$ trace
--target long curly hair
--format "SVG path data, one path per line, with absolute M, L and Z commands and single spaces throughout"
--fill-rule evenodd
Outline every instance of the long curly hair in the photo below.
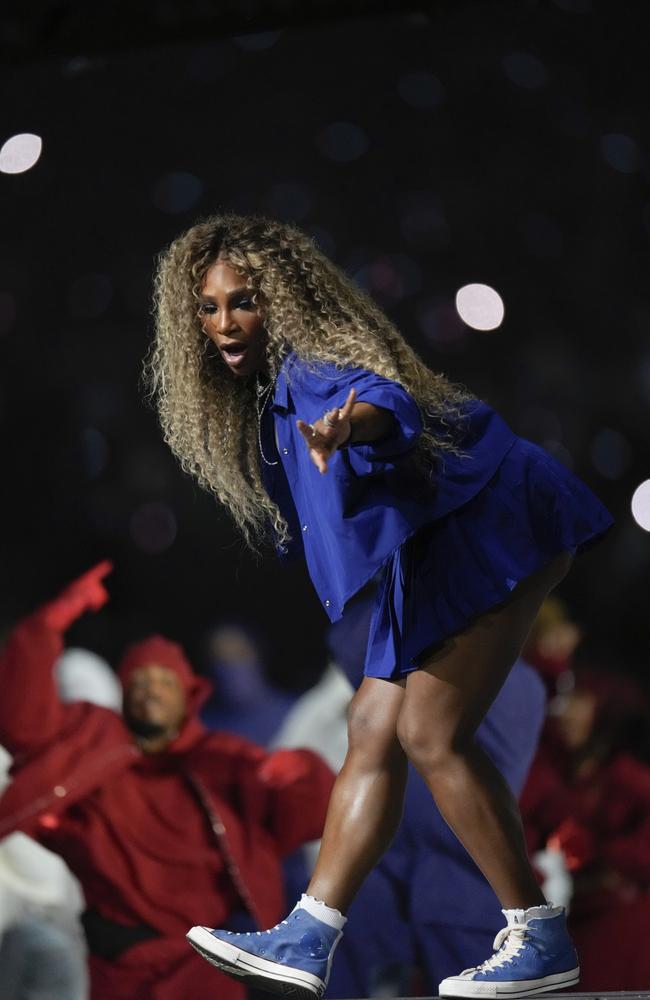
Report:
M 244 277 L 252 300 L 265 322 L 267 364 L 272 377 L 277 375 L 285 354 L 291 350 L 307 361 L 365 368 L 400 384 L 413 396 L 421 411 L 425 428 L 409 461 L 424 474 L 432 470 L 436 455 L 443 451 L 459 452 L 453 433 L 454 423 L 461 414 L 462 404 L 474 397 L 463 387 L 430 370 L 407 343 L 379 306 L 319 249 L 309 237 L 293 225 L 266 218 L 225 213 L 204 218 L 181 235 L 159 255 L 154 284 L 155 338 L 145 362 L 144 379 L 151 396 L 155 398 L 165 439 L 187 473 L 196 477 L 230 512 L 253 550 L 265 539 L 283 545 L 289 541 L 288 524 L 263 487 L 258 452 L 254 378 L 235 378 L 220 357 L 210 356 L 211 342 L 201 328 L 200 291 L 207 271 L 219 256 Z

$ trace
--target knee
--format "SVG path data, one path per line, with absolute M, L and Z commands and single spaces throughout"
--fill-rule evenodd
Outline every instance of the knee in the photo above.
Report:
M 378 759 L 384 758 L 396 749 L 400 750 L 395 729 L 395 720 L 393 716 L 383 714 L 379 706 L 365 699 L 354 696 L 348 710 L 348 741 L 349 753 L 356 755 L 357 759 L 361 758 Z
M 421 774 L 425 775 L 430 782 L 436 779 L 436 775 L 443 775 L 448 772 L 453 760 L 464 753 L 465 743 L 459 733 L 451 731 L 436 720 L 425 718 L 415 712 L 402 712 L 397 721 L 397 736 L 401 746 L 408 759 Z

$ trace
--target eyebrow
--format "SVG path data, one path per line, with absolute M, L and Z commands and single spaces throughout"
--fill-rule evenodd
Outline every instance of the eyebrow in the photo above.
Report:
M 253 294 L 252 290 L 245 286 L 240 286 L 240 287 L 231 291 L 226 293 L 227 297 L 230 298 L 245 293 L 249 295 Z M 205 301 L 211 302 L 215 301 L 214 297 L 204 293 L 200 293 L 200 298 Z

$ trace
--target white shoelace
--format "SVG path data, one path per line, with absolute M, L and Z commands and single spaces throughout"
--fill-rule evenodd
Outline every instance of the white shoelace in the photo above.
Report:
M 274 930 L 278 929 L 282 925 L 287 925 L 288 921 L 284 920 L 272 928 L 268 929 L 264 931 L 248 932 L 241 932 L 239 933 L 230 931 L 226 932 L 231 936 L 237 935 L 238 936 L 261 936 L 264 934 L 271 934 Z
M 488 959 L 475 968 L 467 969 L 461 974 L 491 971 L 499 968 L 509 962 L 519 954 L 527 937 L 526 926 L 522 924 L 504 927 L 498 932 L 494 940 L 493 946 L 495 953 Z

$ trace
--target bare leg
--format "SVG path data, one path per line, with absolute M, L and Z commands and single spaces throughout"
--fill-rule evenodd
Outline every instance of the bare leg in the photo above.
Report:
M 375 678 L 365 678 L 351 704 L 349 714 L 349 747 L 345 762 L 335 784 L 329 804 L 327 818 L 316 868 L 307 892 L 341 912 L 345 912 L 365 878 L 389 846 L 401 819 L 408 761 L 396 735 L 396 724 L 404 696 L 404 682 L 395 683 Z
M 516 587 L 508 601 L 477 619 L 470 628 L 448 640 L 419 670 L 409 675 L 398 723 L 398 733 L 406 754 L 424 777 L 444 818 L 484 873 L 504 908 L 529 907 L 545 902 L 529 862 L 517 803 L 497 769 L 474 741 L 475 732 L 519 653 L 545 596 L 565 576 L 572 561 L 571 553 L 563 553 Z

